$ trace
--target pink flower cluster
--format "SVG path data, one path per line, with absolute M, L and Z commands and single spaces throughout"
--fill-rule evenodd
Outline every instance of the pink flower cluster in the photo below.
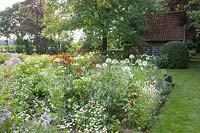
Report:
M 18 54 L 12 54 L 12 58 L 9 60 L 5 62 L 5 64 L 8 68 L 12 68 L 15 64 L 17 64 L 21 61 L 18 57 Z

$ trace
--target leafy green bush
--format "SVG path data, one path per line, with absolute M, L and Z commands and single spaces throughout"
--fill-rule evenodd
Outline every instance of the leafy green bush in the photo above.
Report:
M 200 44 L 197 44 L 196 53 L 199 54 L 200 54 Z
M 163 57 L 167 56 L 168 60 L 168 64 L 167 62 L 166 64 L 166 58 L 163 58 L 165 61 L 161 61 L 161 62 L 165 62 L 163 66 L 163 64 L 161 64 L 162 67 L 167 68 L 186 68 L 188 67 L 189 59 L 189 51 L 187 47 L 184 43 L 176 41 L 171 41 L 173 42 L 169 42 L 164 45 L 161 49 L 161 57 Z
M 0 64 L 6 63 L 4 62 L 9 59 L 10 59 L 11 56 L 8 54 L 0 54 Z

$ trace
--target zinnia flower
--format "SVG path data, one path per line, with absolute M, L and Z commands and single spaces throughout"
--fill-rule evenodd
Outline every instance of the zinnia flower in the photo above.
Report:
M 135 104 L 135 102 L 131 101 L 130 100 L 130 104 L 129 102 L 130 106 L 134 106 Z
M 31 103 L 33 103 L 35 100 L 36 99 L 32 97 L 30 98 L 29 98 L 28 102 Z

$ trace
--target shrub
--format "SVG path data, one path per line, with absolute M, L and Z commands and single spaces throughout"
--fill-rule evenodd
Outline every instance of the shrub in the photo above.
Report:
M 1 54 L 0 52 L 0 65 L 4 63 L 5 63 L 6 60 L 10 59 L 11 56 L 8 54 Z
M 188 67 L 189 59 L 189 51 L 187 47 L 184 43 L 176 41 L 171 41 L 173 42 L 169 42 L 164 45 L 161 49 L 161 56 L 167 56 L 168 58 L 169 63 L 164 65 L 166 66 L 164 67 L 171 68 L 186 68 Z

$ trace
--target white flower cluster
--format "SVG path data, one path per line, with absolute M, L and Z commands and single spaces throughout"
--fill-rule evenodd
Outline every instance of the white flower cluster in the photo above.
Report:
M 81 60 L 85 58 L 84 56 L 78 55 L 75 57 L 74 56 L 74 60 Z
M 74 103 L 73 109 L 75 113 L 68 116 L 71 118 L 71 122 L 68 122 L 64 125 L 60 126 L 60 128 L 67 128 L 72 132 L 74 131 L 73 127 L 78 124 L 79 126 L 79 130 L 75 132 L 99 132 L 103 133 L 107 132 L 107 130 L 105 126 L 101 124 L 103 124 L 103 120 L 105 117 L 103 112 L 105 111 L 105 107 L 101 106 L 97 101 L 93 100 L 92 100 L 88 102 L 89 103 L 81 107 L 79 105 L 75 104 Z
M 149 102 L 153 102 L 156 101 L 156 100 L 159 96 L 160 92 L 159 94 L 159 91 L 156 86 L 157 81 L 152 81 L 154 82 L 150 81 L 147 81 L 143 83 L 142 82 L 141 89 L 143 92 L 144 93 L 146 94 L 149 99 Z
M 100 64 L 96 64 L 96 68 L 105 68 L 109 65 L 113 65 L 122 64 L 123 65 L 131 63 L 130 62 L 130 60 L 129 59 L 121 60 L 120 61 L 116 59 L 111 60 L 113 59 L 109 58 L 107 58 L 104 63 Z M 132 56 L 133 56 L 133 55 L 132 54 Z M 131 58 L 132 58 L 132 57 L 131 56 Z

